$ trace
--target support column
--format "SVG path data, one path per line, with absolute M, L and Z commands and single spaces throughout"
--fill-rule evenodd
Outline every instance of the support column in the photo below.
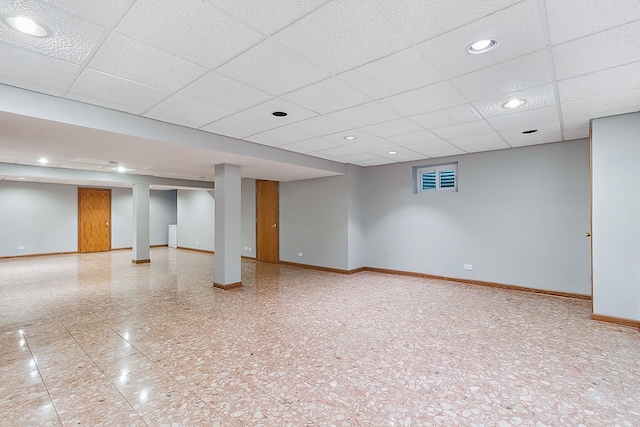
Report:
M 150 259 L 150 189 L 148 184 L 133 184 L 133 255 L 132 262 L 136 264 L 149 263 Z
M 215 167 L 215 242 L 214 269 L 214 287 L 225 289 L 242 286 L 241 277 L 241 187 L 240 166 L 228 164 L 220 164 Z

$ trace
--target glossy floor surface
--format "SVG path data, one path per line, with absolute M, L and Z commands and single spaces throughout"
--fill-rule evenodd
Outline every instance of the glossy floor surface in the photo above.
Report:
M 129 251 L 0 260 L 0 426 L 106 425 L 111 426 L 505 426 L 623 426 L 640 425 L 640 335 L 637 330 L 589 321 L 590 302 L 432 280 L 364 272 L 349 276 L 243 260 L 243 288 L 229 292 L 212 288 L 213 255 L 162 248 L 151 250 L 151 265 L 131 265 Z

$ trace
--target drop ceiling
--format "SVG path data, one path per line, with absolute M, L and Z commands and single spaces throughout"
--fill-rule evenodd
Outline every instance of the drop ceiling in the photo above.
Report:
M 429 0 L 175 0 L 0 0 L 0 83 L 276 148 L 342 163 L 369 166 L 562 141 L 588 137 L 590 118 L 640 110 L 640 5 L 637 0 L 472 0 L 452 2 Z M 118 148 L 87 153 L 79 138 L 42 147 L 35 140 L 28 119 L 5 113 L 0 132 L 0 163 L 33 164 L 41 154 L 51 156 L 53 167 L 109 169 L 109 160 L 126 160 L 127 152 Z M 158 156 L 184 158 L 174 169 L 155 156 L 132 158 L 134 169 L 159 176 L 212 179 L 213 165 L 230 160 L 212 150 L 209 155 L 158 142 Z M 17 15 L 31 16 L 50 32 L 46 38 L 23 35 L 7 25 L 4 18 Z M 274 179 L 301 179 L 318 173 L 279 175 L 284 165 L 266 162 L 259 173 Z M 469 55 L 466 47 L 480 39 L 496 39 L 497 47 L 484 55 Z M 501 106 L 515 97 L 527 101 L 522 107 L 510 110 Z M 131 138 L 128 147 L 150 143 Z M 288 112 L 287 117 L 273 117 L 274 110 Z

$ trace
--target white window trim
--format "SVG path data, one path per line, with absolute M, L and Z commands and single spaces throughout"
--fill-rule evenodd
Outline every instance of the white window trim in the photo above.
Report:
M 458 180 L 457 163 L 450 164 L 420 167 L 416 168 L 415 179 L 417 193 L 442 192 L 458 192 Z M 455 177 L 454 187 L 441 187 L 440 178 L 440 171 L 454 170 Z M 430 172 L 435 172 L 436 178 L 436 187 L 433 189 L 422 189 L 422 174 Z

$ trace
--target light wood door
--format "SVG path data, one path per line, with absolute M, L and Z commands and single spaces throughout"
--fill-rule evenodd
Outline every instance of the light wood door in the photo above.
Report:
M 102 252 L 111 250 L 111 189 L 100 189 L 78 188 L 78 252 Z
M 275 263 L 279 262 L 279 183 L 275 181 L 256 181 L 256 260 Z

